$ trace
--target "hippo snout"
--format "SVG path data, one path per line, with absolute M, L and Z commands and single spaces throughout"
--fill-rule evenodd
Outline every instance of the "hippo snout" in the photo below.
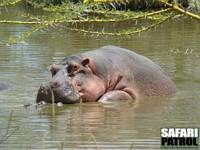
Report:
M 76 93 L 72 87 L 60 86 L 58 83 L 54 82 L 50 82 L 46 84 L 41 84 L 38 91 L 37 95 L 36 102 L 39 103 L 43 102 L 52 103 L 52 91 L 54 95 L 54 102 L 56 103 L 61 102 L 65 104 L 69 104 L 76 103 L 80 102 L 80 96 Z
M 52 99 L 51 88 L 50 84 L 46 84 L 45 86 L 45 84 L 41 84 L 38 91 L 37 96 L 36 102 L 39 103 L 43 101 L 43 102 L 52 103 Z

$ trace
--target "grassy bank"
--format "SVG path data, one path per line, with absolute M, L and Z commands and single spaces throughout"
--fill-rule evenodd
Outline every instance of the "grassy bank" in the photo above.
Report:
M 58 29 L 62 28 L 65 30 L 70 30 L 76 32 L 80 32 L 100 36 L 98 35 L 121 36 L 128 35 L 128 36 L 132 35 L 149 30 L 163 23 L 167 20 L 185 15 L 189 16 L 195 19 L 200 20 L 200 16 L 195 14 L 191 13 L 199 10 L 199 0 L 181 0 L 173 1 L 169 2 L 168 0 L 105 0 L 82 0 L 80 1 L 74 0 L 11 0 L 3 0 L 0 4 L 2 8 L 8 7 L 12 5 L 16 5 L 20 4 L 27 5 L 33 9 L 38 9 L 43 12 L 37 15 L 28 13 L 23 16 L 25 21 L 15 20 L 0 20 L 0 23 L 28 24 L 32 25 L 32 29 L 19 37 L 10 41 L 14 42 L 18 42 L 27 38 L 34 32 L 41 30 L 45 28 L 52 29 Z

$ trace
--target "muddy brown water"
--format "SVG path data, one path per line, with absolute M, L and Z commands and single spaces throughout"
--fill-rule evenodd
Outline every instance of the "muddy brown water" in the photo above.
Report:
M 160 149 L 160 128 L 165 127 L 200 127 L 200 110 L 199 112 L 200 101 L 200 23 L 189 18 L 184 18 L 169 21 L 155 29 L 126 38 L 122 37 L 99 37 L 63 30 L 59 32 L 55 30 L 51 31 L 36 32 L 30 38 L 23 42 L 16 44 L 6 44 L 9 39 L 14 35 L 18 35 L 31 28 L 25 25 L 0 24 L 0 81 L 9 84 L 9 89 L 4 91 L 0 92 L 0 149 L 15 149 L 13 150 L 31 149 L 121 149 Z M 160 65 L 169 75 L 176 84 L 179 90 L 175 96 L 162 98 L 155 97 L 142 100 L 138 102 L 120 102 L 105 104 L 94 103 L 67 105 L 55 108 L 55 116 L 53 116 L 51 106 L 37 109 L 34 105 L 24 109 L 23 104 L 35 103 L 36 94 L 40 83 L 44 82 L 50 79 L 50 75 L 48 71 L 48 66 L 52 63 L 56 63 L 68 55 L 93 49 L 110 44 L 127 48 L 148 57 Z M 20 19 L 20 15 L 17 17 L 11 16 L 12 13 L 0 14 L 1 18 Z M 19 10 L 12 9 L 11 12 L 19 12 Z

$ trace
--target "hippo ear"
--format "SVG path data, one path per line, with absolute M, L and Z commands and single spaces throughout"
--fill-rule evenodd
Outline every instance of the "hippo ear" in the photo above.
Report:
M 82 63 L 83 66 L 86 66 L 90 64 L 90 58 L 84 58 L 81 63 Z
M 88 68 L 93 72 L 91 73 L 96 74 L 96 67 L 94 61 L 90 58 L 84 58 L 81 63 L 82 63 L 83 66 Z
M 53 77 L 59 70 L 60 69 L 58 65 L 54 64 L 53 64 L 51 65 L 50 65 L 49 70 L 51 73 Z

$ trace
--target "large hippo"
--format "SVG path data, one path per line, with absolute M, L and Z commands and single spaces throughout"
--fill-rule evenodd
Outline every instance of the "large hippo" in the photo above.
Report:
M 74 55 L 69 56 L 56 65 L 54 64 L 50 66 L 50 70 L 52 75 L 51 81 L 45 84 L 41 85 L 37 95 L 37 103 L 42 102 L 40 101 L 51 102 L 52 100 L 52 91 L 55 98 L 55 102 L 69 103 L 86 102 L 93 102 L 97 101 L 102 102 L 109 100 L 123 100 L 138 99 L 145 96 L 161 96 L 170 95 L 176 92 L 176 87 L 173 82 L 158 65 L 149 59 L 130 50 L 114 46 L 105 46 L 95 50 L 89 51 L 82 53 Z

